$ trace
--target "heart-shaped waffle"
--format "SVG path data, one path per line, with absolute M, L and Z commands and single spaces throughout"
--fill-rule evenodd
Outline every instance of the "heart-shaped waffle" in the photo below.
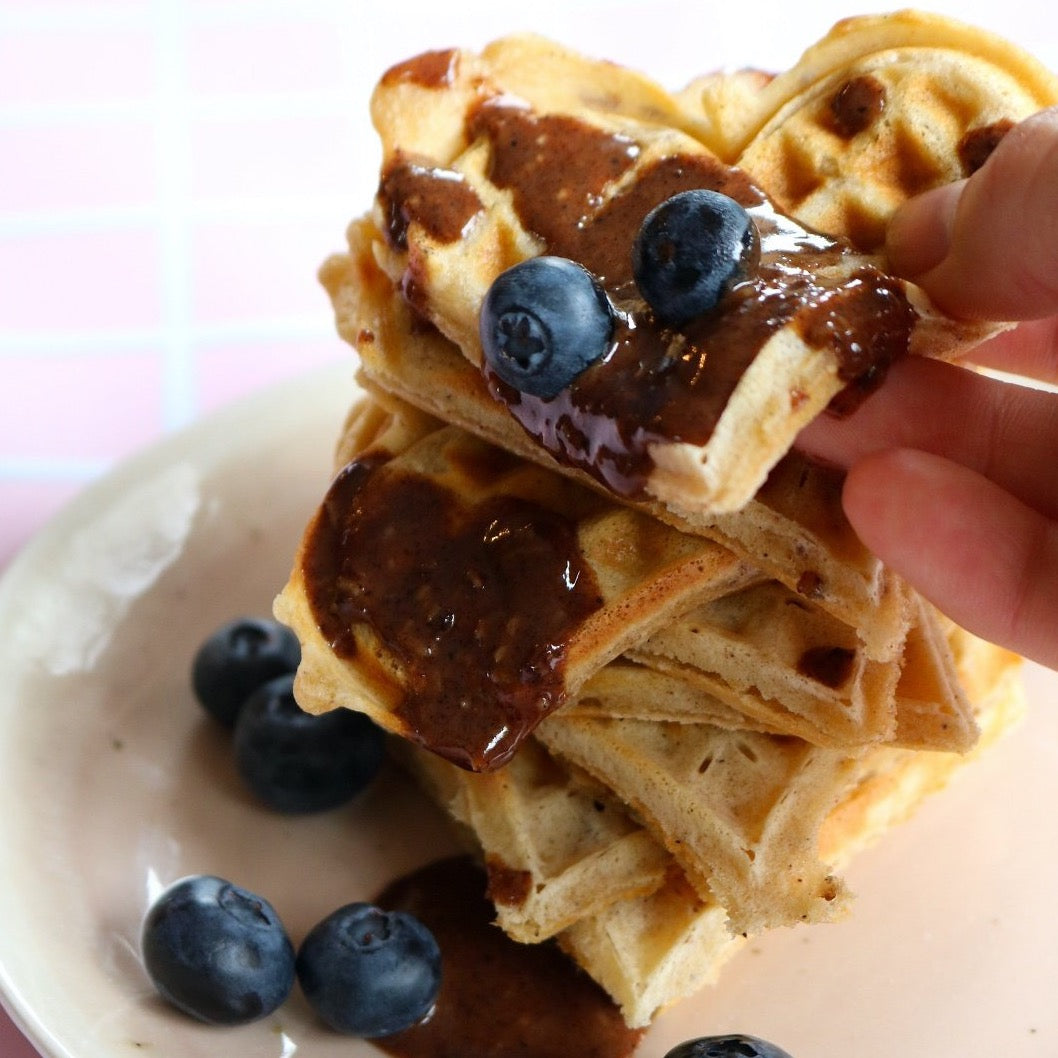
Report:
M 904 11 L 846 19 L 806 52 L 792 69 L 773 78 L 736 77 L 738 92 L 720 78 L 707 78 L 682 93 L 693 115 L 707 124 L 709 139 L 724 158 L 752 172 L 782 208 L 818 230 L 841 233 L 864 252 L 881 252 L 887 220 L 903 201 L 921 191 L 972 175 L 1012 124 L 1055 102 L 1055 76 L 1030 54 L 994 35 L 928 12 Z
M 601 666 L 687 608 L 759 578 L 760 574 L 714 541 L 684 533 L 528 461 L 524 461 L 405 406 L 388 414 L 366 401 L 351 414 L 338 453 L 353 460 L 342 467 L 304 537 L 289 583 L 276 601 L 275 614 L 298 633 L 303 651 L 294 692 L 303 708 L 317 713 L 340 705 L 364 711 L 386 729 L 416 741 L 474 771 L 487 771 L 504 765 L 541 720 L 580 688 Z
M 1058 98 L 1056 83 L 1014 49 L 937 17 L 897 15 L 844 23 L 788 73 L 741 97 L 747 113 L 710 122 L 705 91 L 700 113 L 629 71 L 580 57 L 538 38 L 507 38 L 477 54 L 453 51 L 428 78 L 414 62 L 389 72 L 376 89 L 372 108 L 384 150 L 373 251 L 395 288 L 482 373 L 465 426 L 509 438 L 529 436 L 538 458 L 576 469 L 625 499 L 655 501 L 689 523 L 744 507 L 792 444 L 799 429 L 851 385 L 874 384 L 893 357 L 912 351 L 952 358 L 989 331 L 940 316 L 916 287 L 887 275 L 878 252 L 886 219 L 909 194 L 960 175 L 1010 123 Z M 549 397 L 512 389 L 485 363 L 479 326 L 482 304 L 498 274 L 542 253 L 573 259 L 599 279 L 615 309 L 609 352 Z M 760 265 L 711 310 L 677 326 L 664 322 L 632 281 L 633 243 L 649 209 L 692 187 L 719 190 L 747 207 L 761 238 Z M 402 395 L 439 414 L 441 397 L 413 370 L 402 379 Z M 341 267 L 333 262 L 323 270 L 345 333 L 357 326 L 344 315 Z
M 847 895 L 835 871 L 1004 729 L 1017 711 L 1016 660 L 945 622 L 859 543 L 840 510 L 840 477 L 790 451 L 799 427 L 839 398 L 856 398 L 905 353 L 951 357 L 995 329 L 944 318 L 915 286 L 886 274 L 882 235 L 893 210 L 912 193 L 973 171 L 1012 122 L 1058 99 L 1055 79 L 1012 45 L 937 16 L 902 13 L 843 22 L 785 74 L 711 75 L 674 97 L 640 75 L 531 37 L 506 38 L 481 51 L 428 52 L 387 72 L 372 101 L 385 159 L 375 208 L 348 228 L 349 248 L 321 268 L 341 334 L 358 349 L 366 399 L 355 405 L 337 447 L 338 476 L 308 530 L 275 614 L 295 628 L 304 648 L 295 693 L 310 712 L 342 706 L 363 710 L 401 739 L 400 757 L 480 845 L 502 927 L 524 941 L 553 936 L 616 1000 L 635 1026 L 709 979 L 746 932 L 833 917 Z M 589 279 L 607 326 L 605 350 L 547 393 L 500 373 L 481 312 L 507 269 L 548 255 L 574 263 L 560 274 Z M 714 306 L 667 320 L 635 243 L 645 217 L 680 191 L 719 190 L 750 218 L 738 274 Z M 531 376 L 541 334 L 514 316 L 506 324 Z

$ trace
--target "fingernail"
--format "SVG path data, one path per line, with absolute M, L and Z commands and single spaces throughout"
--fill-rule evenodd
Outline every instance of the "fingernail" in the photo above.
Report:
M 943 261 L 949 250 L 956 208 L 966 181 L 961 180 L 923 193 L 909 200 L 900 207 L 891 219 L 887 232 L 886 249 L 891 271 L 911 279 L 927 273 Z

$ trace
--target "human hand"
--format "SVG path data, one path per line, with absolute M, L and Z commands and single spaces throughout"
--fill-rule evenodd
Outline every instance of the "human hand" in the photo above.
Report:
M 810 455 L 849 468 L 842 498 L 847 517 L 866 545 L 951 618 L 975 634 L 1058 669 L 1058 393 L 979 374 L 956 365 L 909 357 L 893 366 L 884 384 L 845 420 L 825 414 L 802 433 L 797 446 Z M 930 191 L 906 204 L 889 225 L 887 248 L 893 270 L 918 282 L 941 309 L 962 318 L 1027 321 L 973 350 L 966 360 L 1048 383 L 1058 383 L 1058 107 L 1020 123 L 1006 135 L 984 166 L 967 180 Z

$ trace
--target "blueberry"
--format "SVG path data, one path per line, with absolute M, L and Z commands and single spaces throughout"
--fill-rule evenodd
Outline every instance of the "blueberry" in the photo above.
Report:
M 677 194 L 655 207 L 644 220 L 633 247 L 633 273 L 641 294 L 663 323 L 678 326 L 712 309 L 731 286 L 754 269 L 759 258 L 759 238 L 753 220 L 741 205 L 726 195 L 705 189 L 696 189 Z
M 499 274 L 486 294 L 480 316 L 480 335 L 486 361 L 498 377 L 520 391 L 550 400 L 608 350 L 614 327 L 613 308 L 598 281 L 580 265 L 561 257 L 543 256 L 526 260 Z
M 415 917 L 405 912 L 386 912 L 366 903 L 352 903 L 336 910 L 311 930 L 297 952 L 296 973 L 307 1000 L 323 1021 L 337 1031 L 365 1038 L 388 1036 L 413 1026 L 430 1013 L 436 1000 L 441 981 L 441 955 L 433 934 Z
M 256 796 L 271 808 L 290 813 L 319 811 L 339 805 L 356 795 L 375 777 L 384 756 L 384 734 L 367 716 L 341 707 L 316 716 L 303 711 L 294 699 L 292 673 L 264 683 L 245 703 L 236 723 L 233 742 L 237 770 Z
M 295 980 L 295 952 L 284 928 L 270 904 L 260 897 L 216 876 L 198 875 L 179 880 L 163 892 L 149 908 L 142 928 L 141 947 L 147 973 L 162 996 L 179 1009 L 203 1022 L 219 1025 L 244 1024 L 266 1016 L 283 1004 Z
M 706 1037 L 684 1042 L 668 1052 L 663 1058 L 792 1058 L 788 1053 L 775 1045 L 756 1037 L 739 1034 Z
M 201 705 L 225 726 L 232 727 L 243 704 L 250 694 L 270 679 L 296 670 L 300 660 L 300 644 L 291 630 L 273 620 L 244 617 L 231 621 L 215 631 L 200 647 L 194 658 L 192 669 L 192 687 Z

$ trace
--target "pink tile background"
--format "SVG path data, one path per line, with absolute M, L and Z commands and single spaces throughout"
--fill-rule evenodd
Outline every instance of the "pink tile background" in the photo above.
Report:
M 18 337 L 31 337 L 35 331 L 55 335 L 54 341 L 70 343 L 88 335 L 112 333 L 127 329 L 157 329 L 162 321 L 162 276 L 158 267 L 161 253 L 158 230 L 137 220 L 127 224 L 100 217 L 97 223 L 76 231 L 48 228 L 14 234 L 0 243 L 0 273 L 6 277 L 0 289 L 0 316 Z
M 68 25 L 67 17 L 88 19 L 91 5 L 71 0 L 65 5 L 47 4 L 54 18 L 18 20 L 35 6 L 39 9 L 46 5 L 6 4 L 4 10 L 11 13 L 16 21 L 12 31 L 0 38 L 0 98 L 40 104 L 66 104 L 86 101 L 140 100 L 151 91 L 154 79 L 154 37 L 149 20 L 141 16 L 144 5 L 126 3 L 123 18 L 119 8 L 108 4 L 109 18 L 82 22 L 79 26 Z
M 48 416 L 37 416 L 23 406 L 21 392 L 13 387 L 0 391 L 0 450 L 13 460 L 46 461 L 56 464 L 71 460 L 97 463 L 119 458 L 144 445 L 160 434 L 164 428 L 162 361 L 156 350 L 145 349 L 125 352 L 14 355 L 8 358 L 8 369 L 22 381 L 22 391 L 52 394 Z
M 29 215 L 42 212 L 57 214 L 64 210 L 142 207 L 152 207 L 154 200 L 153 190 L 157 182 L 157 159 L 153 150 L 154 128 L 149 121 L 91 121 L 58 121 L 52 124 L 29 124 L 0 127 L 0 157 L 18 160 L 19 171 L 33 177 L 9 184 L 5 190 L 5 209 Z M 123 164 L 115 165 L 114 158 L 120 158 Z
M 0 570 L 51 512 L 51 504 L 34 505 L 27 484 L 44 479 L 73 493 L 133 449 L 250 390 L 348 355 L 332 330 L 329 307 L 314 278 L 319 261 L 341 245 L 344 226 L 370 202 L 377 175 L 377 146 L 366 103 L 385 67 L 420 50 L 457 44 L 475 47 L 498 35 L 524 29 L 542 32 L 587 51 L 644 69 L 673 88 L 717 66 L 747 64 L 779 69 L 838 18 L 875 5 L 820 0 L 799 17 L 796 41 L 780 0 L 757 0 L 751 43 L 738 5 L 711 6 L 707 15 L 678 0 L 518 0 L 465 0 L 457 7 L 414 0 L 361 8 L 335 0 L 0 0 L 0 436 Z M 986 0 L 940 0 L 928 6 L 1002 32 L 1058 66 L 1056 19 L 1042 17 L 1035 0 L 1009 0 L 1000 11 Z M 94 410 L 72 396 L 76 388 L 102 403 Z
M 346 221 L 369 200 L 374 157 L 356 150 L 350 99 L 363 101 L 384 65 L 349 64 L 354 41 L 346 5 L 283 3 L 92 2 L 0 2 L 0 444 L 0 570 L 61 502 L 134 450 L 232 399 L 348 354 L 333 332 L 329 308 L 314 275 L 319 262 L 340 244 Z
M 754 0 L 752 33 L 747 35 L 743 5 L 698 5 L 676 0 L 464 0 L 460 3 L 355 4 L 334 0 L 0 0 L 0 571 L 29 537 L 72 495 L 135 449 L 254 389 L 277 383 L 349 353 L 333 333 L 329 307 L 314 278 L 318 263 L 341 244 L 346 221 L 368 206 L 377 177 L 377 151 L 366 108 L 371 88 L 388 65 L 428 47 L 471 46 L 519 29 L 539 30 L 588 52 L 639 67 L 673 88 L 719 65 L 782 68 L 838 18 L 878 5 L 826 0 L 799 7 L 794 35 L 786 0 Z M 1003 32 L 1058 68 L 1058 23 L 1033 0 L 938 0 L 925 6 Z M 0 1012 L 0 1057 L 33 1058 L 35 1051 Z

